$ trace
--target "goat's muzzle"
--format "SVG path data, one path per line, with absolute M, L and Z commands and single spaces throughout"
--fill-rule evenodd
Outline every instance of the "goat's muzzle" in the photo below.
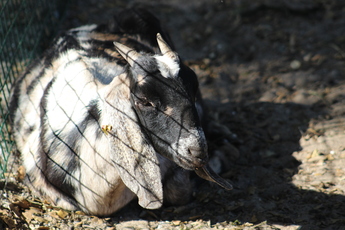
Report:
M 198 148 L 190 148 L 189 147 L 188 152 L 190 154 L 192 161 L 192 165 L 193 163 L 194 167 L 202 167 L 207 164 L 208 160 L 207 150 L 206 152 L 204 149 Z

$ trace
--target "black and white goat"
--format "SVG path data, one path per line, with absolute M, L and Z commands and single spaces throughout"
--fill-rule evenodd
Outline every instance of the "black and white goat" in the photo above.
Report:
M 180 204 L 187 201 L 191 192 L 188 170 L 193 170 L 201 177 L 217 183 L 226 188 L 232 188 L 229 183 L 215 174 L 207 165 L 208 156 L 206 140 L 200 121 L 201 108 L 197 77 L 193 71 L 183 64 L 168 39 L 161 29 L 158 20 L 146 11 L 138 9 L 125 10 L 110 26 L 89 25 L 70 30 L 58 38 L 52 48 L 47 51 L 42 59 L 30 66 L 14 87 L 11 108 L 14 136 L 26 170 L 26 182 L 31 188 L 52 201 L 56 205 L 71 210 L 80 209 L 93 215 L 108 215 L 118 210 L 136 197 L 142 207 L 152 209 L 159 208 L 163 202 L 174 204 Z

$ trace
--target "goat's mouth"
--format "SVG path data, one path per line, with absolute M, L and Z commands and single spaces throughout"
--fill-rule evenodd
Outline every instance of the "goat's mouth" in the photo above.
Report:
M 165 154 L 167 155 L 161 154 L 171 160 L 181 167 L 187 170 L 195 170 L 193 169 L 198 168 L 202 167 L 207 164 L 208 160 L 208 156 L 207 152 L 203 149 L 194 149 L 188 148 L 183 150 L 177 150 L 174 148 L 168 149 L 171 151 L 170 154 Z
M 189 170 L 194 170 L 196 168 L 200 168 L 207 164 L 207 159 L 199 158 L 178 158 L 176 163 L 183 168 Z
M 200 177 L 204 179 L 215 183 L 224 188 L 230 191 L 233 187 L 228 181 L 223 178 L 213 171 L 211 167 L 207 164 L 208 160 L 208 157 L 198 158 L 199 157 L 194 157 L 192 158 L 178 158 L 178 163 L 176 162 L 179 165 L 184 168 L 188 170 L 194 170 L 196 174 Z
M 228 190 L 231 190 L 233 187 L 228 181 L 221 177 L 216 173 L 213 171 L 209 165 L 205 165 L 205 166 L 198 168 L 198 167 L 194 169 L 195 173 L 200 177 L 204 179 L 215 183 L 224 188 Z
M 180 166 L 185 169 L 189 170 L 193 170 L 196 168 L 200 168 L 204 166 L 208 163 L 208 155 L 206 154 L 192 154 L 193 151 L 192 151 L 188 149 L 187 153 L 186 155 L 182 155 L 182 154 L 176 157 L 174 161 Z

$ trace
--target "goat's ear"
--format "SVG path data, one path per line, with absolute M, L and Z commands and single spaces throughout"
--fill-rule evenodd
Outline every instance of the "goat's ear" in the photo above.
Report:
M 116 49 L 123 58 L 127 61 L 130 66 L 133 66 L 135 62 L 141 55 L 141 54 L 135 51 L 135 50 L 128 47 L 120 43 L 116 42 L 114 42 L 115 47 Z
M 111 83 L 110 87 L 106 89 L 105 94 L 104 105 L 102 109 L 102 114 L 105 114 L 102 121 L 104 125 L 112 125 L 111 129 L 107 130 L 107 137 L 109 141 L 111 152 L 111 158 L 112 162 L 117 169 L 120 176 L 123 182 L 133 193 L 137 195 L 139 204 L 143 207 L 149 209 L 156 209 L 162 206 L 163 200 L 163 190 L 162 179 L 160 171 L 160 163 L 155 150 L 150 144 L 145 141 L 137 116 L 131 106 L 128 98 L 123 95 L 129 95 L 129 87 L 125 84 L 120 84 L 127 79 L 118 79 L 126 76 L 121 74 L 116 80 Z M 117 87 L 122 87 L 122 89 L 113 90 Z
M 164 56 L 168 57 L 177 62 L 179 62 L 179 60 L 178 56 L 163 39 L 160 33 L 158 33 L 157 36 L 157 42 L 160 50 L 163 55 Z
M 113 145 L 114 155 L 114 161 L 119 172 L 122 180 L 127 187 L 134 193 L 137 195 L 139 205 L 147 209 L 156 209 L 161 207 L 163 203 L 163 188 L 162 181 L 159 164 L 158 160 L 154 151 L 147 150 L 140 153 L 137 151 L 131 150 L 128 147 L 126 151 L 119 151 L 118 146 Z

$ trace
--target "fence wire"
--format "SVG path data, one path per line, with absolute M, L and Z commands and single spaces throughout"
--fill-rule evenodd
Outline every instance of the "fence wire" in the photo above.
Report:
M 0 0 L 0 155 L 0 176 L 4 177 L 5 173 L 9 171 L 11 167 L 9 163 L 9 159 L 14 148 L 14 143 L 11 134 L 11 128 L 8 123 L 9 118 L 9 114 L 8 110 L 9 106 L 11 88 L 16 79 L 29 63 L 41 53 L 46 47 L 50 43 L 50 39 L 55 35 L 57 26 L 59 23 L 66 1 L 52 0 Z

